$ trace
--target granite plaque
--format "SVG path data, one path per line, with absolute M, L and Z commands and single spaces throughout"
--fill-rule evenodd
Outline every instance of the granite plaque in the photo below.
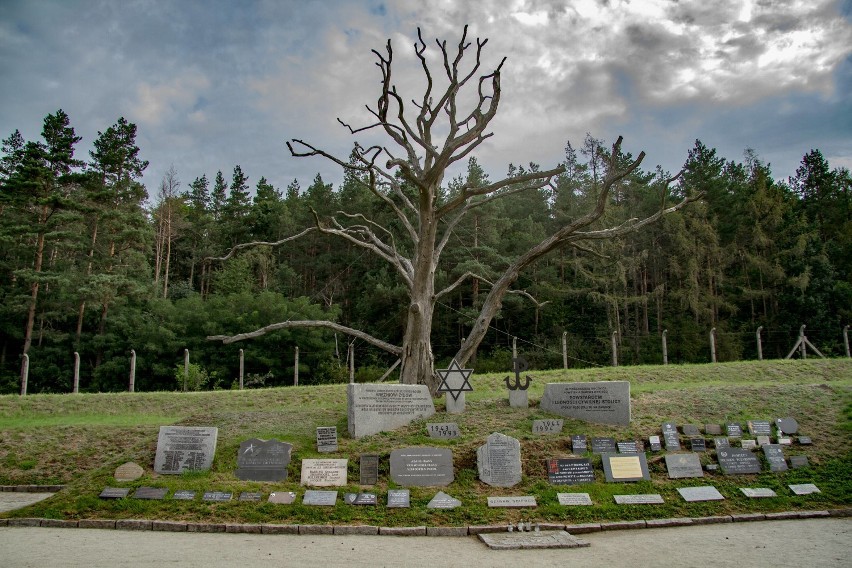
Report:
M 387 508 L 410 508 L 410 490 L 406 489 L 389 489 L 387 497 Z
M 740 490 L 746 497 L 753 498 L 762 498 L 775 497 L 778 495 L 772 489 L 766 488 L 740 488 Z
M 302 500 L 303 505 L 314 506 L 335 506 L 337 501 L 338 493 L 337 491 L 325 490 L 306 490 Z
M 813 443 L 811 438 L 807 436 L 800 436 L 797 438 L 797 442 L 801 445 L 812 445 Z
M 375 454 L 362 454 L 360 457 L 360 472 L 359 481 L 360 485 L 375 485 L 378 481 L 379 456 Z
M 486 484 L 497 487 L 511 487 L 521 482 L 522 470 L 519 440 L 496 432 L 488 436 L 486 443 L 477 449 L 477 460 L 479 479 Z
M 202 427 L 160 426 L 154 465 L 154 471 L 159 474 L 178 474 L 188 470 L 209 470 L 212 464 L 215 453 L 218 431 L 217 427 Z
M 450 496 L 442 491 L 439 491 L 427 505 L 427 508 L 432 509 L 453 509 L 461 505 L 461 501 Z
M 114 471 L 114 478 L 118 481 L 134 481 L 142 477 L 144 470 L 141 466 L 133 462 L 128 462 L 121 465 Z
M 204 493 L 202 497 L 202 501 L 213 502 L 221 502 L 230 501 L 232 498 L 232 493 L 228 492 L 214 491 L 209 491 Z
M 301 485 L 322 487 L 327 486 L 342 486 L 347 484 L 347 475 L 348 459 L 303 459 L 301 470 Z
M 672 479 L 685 478 L 692 478 L 703 477 L 703 472 L 700 461 L 699 456 L 693 453 L 669 453 L 665 455 L 666 466 L 668 473 L 668 477 Z
M 431 423 L 426 425 L 430 438 L 447 439 L 452 439 L 460 437 L 460 431 L 457 423 Z
M 714 445 L 716 449 L 727 448 L 731 447 L 728 437 L 715 437 L 714 440 Z
M 594 504 L 591 499 L 589 493 L 557 493 L 558 503 L 563 506 L 590 506 Z
M 192 490 L 178 490 L 173 493 L 172 498 L 174 500 L 195 500 L 196 491 Z
M 487 497 L 488 507 L 493 508 L 532 508 L 537 507 L 536 497 L 532 496 L 517 496 L 501 497 Z
M 592 453 L 598 454 L 607 453 L 617 453 L 617 448 L 616 441 L 610 437 L 593 437 L 591 443 Z
M 278 504 L 291 504 L 295 502 L 296 498 L 296 492 L 279 491 L 277 492 L 272 492 L 269 497 L 268 500 L 269 503 Z
M 693 452 L 702 452 L 706 451 L 706 440 L 702 437 L 690 438 L 690 447 Z
M 626 381 L 603 381 L 599 382 L 573 383 L 547 383 L 540 405 L 542 409 L 561 416 L 596 423 L 623 425 L 629 425 L 631 417 L 630 394 L 630 383 Z
M 575 453 L 584 453 L 588 451 L 588 446 L 587 437 L 584 435 L 571 435 L 572 451 Z
M 321 453 L 330 453 L 338 451 L 338 439 L 336 426 L 328 426 L 324 427 L 316 427 L 316 435 L 317 451 Z
M 127 497 L 129 493 L 130 489 L 128 488 L 123 488 L 105 487 L 99 495 L 100 498 L 105 499 L 119 499 Z
M 752 436 L 758 436 L 762 435 L 769 436 L 771 435 L 771 423 L 766 420 L 749 420 L 747 424 L 749 432 Z
M 779 418 L 775 421 L 777 429 L 781 432 L 785 434 L 794 434 L 798 432 L 798 424 L 796 420 L 790 417 L 785 418 Z
M 732 437 L 737 438 L 742 438 L 743 432 L 740 423 L 727 423 L 726 426 L 727 435 L 730 439 Z
M 748 450 L 735 448 L 726 448 L 718 451 L 716 455 L 721 468 L 724 474 L 728 475 L 749 474 L 759 473 L 761 470 L 760 462 L 755 454 Z
M 762 447 L 771 443 L 770 436 L 764 435 L 760 435 L 756 437 L 757 446 Z
M 792 438 L 790 437 L 779 437 L 778 440 L 778 444 L 787 446 L 791 446 L 792 444 Z
M 788 467 L 783 454 L 783 447 L 778 444 L 767 444 L 762 447 L 764 454 L 764 456 L 769 464 L 770 471 L 777 472 L 787 471 Z
M 699 425 L 690 424 L 682 425 L 682 431 L 685 436 L 690 437 L 695 437 L 700 435 Z
M 138 499 L 153 500 L 163 500 L 168 492 L 168 488 L 159 488 L 143 486 L 136 489 L 132 498 Z
M 411 447 L 391 451 L 390 457 L 390 475 L 392 480 L 403 487 L 416 486 L 445 486 L 450 484 L 454 479 L 452 451 L 446 448 L 428 447 Z
M 720 424 L 705 424 L 704 427 L 705 434 L 709 436 L 722 436 L 722 431 Z
M 614 495 L 614 499 L 617 504 L 622 505 L 656 504 L 663 504 L 664 500 L 660 494 L 636 494 L 634 495 Z
M 630 455 L 606 454 L 601 455 L 606 481 L 611 482 L 629 482 L 650 479 L 646 458 L 644 453 Z
M 672 422 L 667 422 L 662 424 L 662 431 L 663 437 L 667 451 L 679 451 L 680 449 L 679 436 L 676 425 Z
M 809 465 L 808 456 L 798 455 L 796 456 L 790 456 L 790 464 L 793 469 L 807 468 Z
M 534 420 L 533 423 L 532 432 L 536 434 L 549 434 L 562 432 L 564 420 L 560 419 L 547 419 L 545 420 Z
M 377 506 L 377 495 L 373 493 L 344 493 L 344 502 L 349 505 L 366 506 Z
M 652 435 L 654 436 L 649 436 L 649 444 L 651 451 L 656 452 L 661 451 L 662 449 L 661 441 L 660 436 L 656 435 Z
M 284 481 L 287 477 L 287 470 L 291 457 L 292 445 L 274 439 L 266 440 L 251 438 L 241 443 L 238 451 L 236 477 L 242 480 L 255 481 Z
M 572 458 L 568 459 L 551 459 L 547 460 L 548 477 L 551 484 L 564 485 L 571 485 L 585 483 L 591 483 L 595 481 L 595 476 L 593 466 L 589 459 L 581 458 Z
M 677 490 L 685 501 L 690 502 L 724 500 L 724 498 L 714 486 L 702 486 L 700 487 L 692 487 L 678 488 Z
M 402 427 L 417 419 L 431 417 L 435 412 L 434 404 L 427 385 L 377 384 L 349 384 L 347 388 L 348 406 L 348 428 L 350 436 L 357 438 Z
M 799 495 L 807 495 L 815 493 L 822 493 L 814 484 L 793 484 L 788 486 L 794 494 Z
M 636 441 L 618 441 L 617 444 L 617 449 L 618 453 L 623 454 L 634 454 L 640 452 Z
M 756 449 L 758 445 L 756 440 L 748 439 L 744 439 L 742 440 L 741 441 L 741 448 L 745 450 L 751 450 Z
M 262 498 L 262 493 L 258 492 L 241 492 L 238 498 L 238 501 L 259 502 Z

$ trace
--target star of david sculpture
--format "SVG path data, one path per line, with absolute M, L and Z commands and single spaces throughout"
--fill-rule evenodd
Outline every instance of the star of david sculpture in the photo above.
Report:
M 473 373 L 473 369 L 462 369 L 455 359 L 453 359 L 448 369 L 437 369 L 436 372 L 441 379 L 441 383 L 437 390 L 440 393 L 447 393 L 452 396 L 453 400 L 457 401 L 463 392 L 471 392 L 473 389 L 469 382 L 469 376 Z

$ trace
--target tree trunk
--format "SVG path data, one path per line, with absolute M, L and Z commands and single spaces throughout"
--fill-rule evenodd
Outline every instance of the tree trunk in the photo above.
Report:
M 38 295 L 39 291 L 39 283 L 37 279 L 31 284 L 31 297 L 29 306 L 22 354 L 27 354 L 32 342 L 33 333 Z M 36 251 L 34 263 L 34 272 L 37 276 L 41 273 L 43 258 L 45 239 L 45 232 L 42 228 L 37 237 Z M 48 210 L 47 206 L 43 206 L 41 212 L 38 225 L 42 226 L 46 223 L 48 215 Z

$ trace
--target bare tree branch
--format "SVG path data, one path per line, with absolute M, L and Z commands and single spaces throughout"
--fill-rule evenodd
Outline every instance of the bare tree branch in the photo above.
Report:
M 230 249 L 226 255 L 221 257 L 206 257 L 204 261 L 225 261 L 232 257 L 236 253 L 241 250 L 258 246 L 264 246 L 275 247 L 280 245 L 297 239 L 315 230 L 315 227 L 310 227 L 297 234 L 274 242 L 256 241 L 237 245 Z

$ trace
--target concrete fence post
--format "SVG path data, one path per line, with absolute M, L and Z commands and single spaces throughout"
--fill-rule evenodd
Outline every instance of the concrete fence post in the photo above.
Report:
M 80 377 L 79 373 L 80 369 L 80 356 L 78 352 L 74 352 L 74 373 L 73 378 L 72 393 L 79 393 L 79 381 Z
M 136 362 L 136 354 L 135 350 L 131 350 L 130 372 L 129 377 L 129 385 L 128 389 L 131 393 L 135 392 L 135 384 Z
M 667 339 L 667 329 L 664 329 L 662 333 L 662 348 L 663 364 L 666 365 L 668 364 Z

